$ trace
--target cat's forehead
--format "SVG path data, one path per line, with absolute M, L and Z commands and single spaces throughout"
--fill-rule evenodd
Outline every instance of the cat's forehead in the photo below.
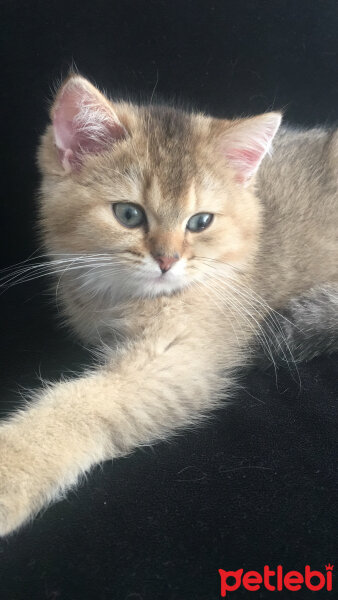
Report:
M 188 215 L 198 211 L 210 209 L 208 194 L 215 184 L 214 170 L 205 158 L 208 154 L 202 131 L 200 121 L 195 115 L 167 106 L 151 106 L 147 107 L 132 107 L 133 115 L 133 127 L 130 127 L 130 137 L 126 139 L 126 145 L 121 147 L 121 153 L 113 154 L 117 173 L 122 174 L 117 187 L 112 193 L 123 192 L 123 198 L 143 205 L 146 210 L 153 214 L 156 221 L 167 226 L 181 226 L 182 222 Z
M 187 214 L 195 212 L 198 202 L 196 194 L 195 180 L 192 178 L 189 185 L 183 186 L 179 186 L 168 188 L 155 173 L 153 174 L 147 187 L 143 189 L 142 202 L 148 213 L 152 213 L 154 219 L 158 224 L 175 227 L 180 224 Z
M 163 195 L 171 202 L 181 201 L 188 195 L 196 170 L 194 147 L 195 134 L 192 117 L 182 111 L 168 107 L 155 106 L 144 109 L 141 124 L 141 134 L 144 138 L 144 146 L 146 150 L 146 160 L 148 168 L 148 175 L 150 182 L 149 191 L 156 192 L 155 196 Z

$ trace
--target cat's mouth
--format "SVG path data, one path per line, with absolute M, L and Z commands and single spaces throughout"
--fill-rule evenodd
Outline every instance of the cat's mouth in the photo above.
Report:
M 161 273 L 155 276 L 156 277 L 152 280 L 155 282 L 160 283 L 164 281 L 169 281 L 167 280 L 173 279 L 172 274 L 171 276 L 169 272 L 164 272 L 166 273 Z
M 138 291 L 143 295 L 147 296 L 170 295 L 183 289 L 188 283 L 186 278 L 183 272 L 175 272 L 174 270 L 170 270 L 163 273 L 149 273 L 143 274 Z
M 186 268 L 186 262 L 183 258 L 166 271 L 161 271 L 157 264 L 155 267 L 153 260 L 146 259 L 143 263 L 142 267 L 138 272 L 136 277 L 138 284 L 138 293 L 149 295 L 169 295 L 181 289 L 187 285 Z

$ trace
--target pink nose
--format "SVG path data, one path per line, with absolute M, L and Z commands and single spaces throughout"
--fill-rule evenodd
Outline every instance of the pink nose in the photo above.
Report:
M 173 264 L 179 260 L 179 255 L 177 254 L 172 255 L 174 256 L 155 256 L 155 259 L 158 263 L 162 272 L 163 273 L 167 272 L 171 268 Z

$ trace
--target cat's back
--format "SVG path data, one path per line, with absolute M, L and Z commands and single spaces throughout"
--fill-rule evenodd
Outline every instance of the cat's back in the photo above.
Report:
M 272 154 L 266 156 L 259 171 L 258 178 L 259 195 L 265 205 L 274 207 L 286 213 L 294 210 L 298 212 L 308 211 L 312 213 L 321 212 L 324 208 L 323 214 L 327 215 L 327 210 L 337 207 L 338 195 L 338 129 L 332 129 L 316 128 L 308 130 L 303 130 L 290 127 L 282 127 L 275 137 Z
M 338 130 L 319 128 L 304 130 L 284 126 L 274 140 L 272 155 L 264 158 L 257 180 L 257 192 L 263 204 L 264 218 L 260 259 L 262 267 L 273 282 L 290 289 L 295 293 L 300 292 L 316 282 L 337 280 L 338 248 Z

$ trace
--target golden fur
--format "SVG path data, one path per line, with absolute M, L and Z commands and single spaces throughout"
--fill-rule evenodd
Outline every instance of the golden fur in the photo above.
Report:
M 0 426 L 0 534 L 11 532 L 78 480 L 79 476 L 98 462 L 126 454 L 139 445 L 150 444 L 198 420 L 227 396 L 236 369 L 250 361 L 250 343 L 257 334 L 263 346 L 269 345 L 261 324 L 294 297 L 319 284 L 337 282 L 337 135 L 320 129 L 307 132 L 283 130 L 275 136 L 273 157 L 266 156 L 281 119 L 275 113 L 234 121 L 219 120 L 165 106 L 137 106 L 126 103 L 112 103 L 81 77 L 75 76 L 64 83 L 51 110 L 53 125 L 49 125 L 39 148 L 39 164 L 42 175 L 40 210 L 41 233 L 52 264 L 61 264 L 62 273 L 57 286 L 68 322 L 84 340 L 99 347 L 103 353 L 102 366 L 77 379 L 44 388 L 25 410 L 17 413 Z M 147 216 L 146 228 L 124 229 L 112 214 L 112 203 L 129 201 L 142 206 Z M 204 231 L 195 234 L 186 230 L 187 219 L 198 212 L 214 213 L 214 222 Z M 155 261 L 157 255 L 170 256 L 178 254 L 179 259 L 168 273 L 161 275 Z M 69 139 L 75 130 L 82 144 Z

